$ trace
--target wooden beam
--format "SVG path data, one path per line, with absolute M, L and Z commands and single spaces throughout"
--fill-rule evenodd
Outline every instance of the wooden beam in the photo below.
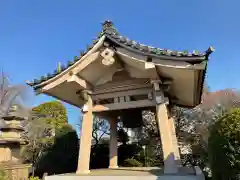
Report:
M 100 53 L 99 51 L 96 52 L 90 55 L 85 59 L 79 62 L 81 62 L 79 65 L 72 69 L 72 73 L 75 74 L 77 74 L 78 73 L 86 67 L 93 62 L 99 57 Z
M 62 76 L 58 79 L 50 83 L 45 85 L 45 87 L 44 85 L 42 89 L 41 87 L 41 93 L 46 93 L 44 92 L 48 91 L 53 88 L 65 82 L 67 80 L 64 78 L 69 77 L 69 75 L 65 75 L 67 76 Z
M 146 95 L 150 92 L 152 92 L 152 88 L 144 88 L 142 89 L 136 89 L 125 91 L 110 92 L 102 94 L 94 94 L 93 92 L 92 96 L 93 100 L 103 99 L 112 98 L 124 96 L 138 95 L 142 95 L 146 94 Z
M 115 92 L 120 91 L 129 91 L 134 89 L 134 90 L 142 88 L 147 88 L 151 85 L 147 84 L 143 84 L 141 85 L 129 86 L 123 87 L 125 86 L 119 87 L 114 88 L 114 87 L 111 89 L 107 89 L 99 90 L 92 93 L 94 93 L 99 94 Z
M 82 87 L 80 88 L 87 89 L 91 89 L 92 88 L 92 84 L 91 86 L 88 82 L 85 82 L 87 81 L 81 78 L 76 75 L 72 75 L 67 81 L 68 82 L 75 82 L 80 86 Z
M 62 76 L 61 76 L 57 79 L 56 79 L 48 84 L 47 84 L 42 88 L 41 93 L 43 93 L 65 82 L 70 82 L 74 81 L 78 83 L 80 83 L 78 84 L 84 88 L 91 88 L 91 86 L 88 86 L 86 82 L 83 82 L 85 81 L 80 79 L 82 78 L 77 77 L 76 74 L 87 66 L 92 62 L 99 56 L 99 52 L 95 52 L 85 59 L 83 60 L 82 64 L 79 64 L 79 66 L 77 66 L 72 70 Z
M 58 96 L 52 94 L 48 92 L 44 92 L 45 95 L 51 96 L 62 101 L 64 101 L 64 102 L 74 106 L 78 108 L 83 107 L 81 106 L 85 103 L 79 99 L 78 98 L 78 102 L 79 104 L 71 102 L 68 100 L 62 98 Z
M 129 79 L 131 80 L 127 80 L 119 82 L 113 82 L 113 81 L 99 86 L 95 87 L 95 91 L 94 89 L 93 94 L 98 94 L 112 92 L 120 91 L 124 91 L 136 89 L 145 88 L 151 88 L 152 86 L 149 81 L 149 79 Z
M 147 71 L 147 69 L 151 69 L 155 68 L 155 67 L 154 63 L 150 62 L 145 62 L 145 65 L 144 63 L 145 66 L 144 67 Z
M 137 101 L 132 101 L 128 102 L 116 103 L 100 105 L 94 105 L 92 111 L 95 112 L 108 111 L 115 110 L 128 109 L 133 108 L 148 107 L 152 107 L 156 105 L 157 104 L 153 101 L 149 100 L 141 100 Z

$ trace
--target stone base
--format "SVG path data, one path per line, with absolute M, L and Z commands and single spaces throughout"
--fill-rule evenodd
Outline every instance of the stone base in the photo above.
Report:
M 118 166 L 110 166 L 107 168 L 112 169 L 118 169 L 120 167 Z
M 84 171 L 77 171 L 76 174 L 79 175 L 86 175 L 90 173 L 90 170 L 86 170 Z
M 49 178 L 49 176 L 45 177 L 45 180 L 114 180 L 112 179 L 117 180 L 203 180 L 205 179 L 200 179 L 196 176 L 171 176 L 167 175 L 169 176 L 154 176 L 156 177 L 152 176 L 56 176 Z
M 176 167 L 172 166 L 174 167 L 165 167 L 164 170 L 164 174 L 177 174 L 180 167 L 174 166 Z
M 186 167 L 180 167 L 178 173 L 174 174 L 164 174 L 164 170 L 159 168 L 152 167 L 130 168 L 126 168 L 120 167 L 116 169 L 99 169 L 91 170 L 91 172 L 87 174 L 86 173 L 76 174 L 75 173 L 49 176 L 45 176 L 45 180 L 114 180 L 167 180 L 205 180 L 205 179 L 200 169 L 195 167 L 190 168 Z

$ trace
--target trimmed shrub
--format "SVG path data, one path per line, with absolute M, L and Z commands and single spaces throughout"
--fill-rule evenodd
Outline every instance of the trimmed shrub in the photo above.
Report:
M 100 144 L 92 146 L 91 153 L 90 165 L 91 169 L 102 168 L 108 168 L 109 164 L 109 144 L 107 143 L 103 143 L 105 144 Z M 123 144 L 118 147 L 118 162 L 119 166 L 125 166 L 126 163 L 125 162 L 126 159 L 133 159 L 135 155 L 139 153 L 141 151 L 141 147 L 137 146 L 139 145 L 131 144 Z
M 120 166 L 124 166 L 125 163 L 123 162 L 127 159 L 131 159 L 138 154 L 139 154 L 142 149 L 141 147 L 136 144 L 123 144 L 118 147 L 118 162 Z
M 208 150 L 209 154 L 209 159 L 211 167 L 213 180 L 230 180 L 228 179 L 235 180 L 240 179 L 240 108 L 235 108 L 231 112 L 221 116 L 215 124 L 211 128 L 210 133 Z
M 56 129 L 56 135 L 54 141 L 54 145 L 46 151 L 36 165 L 36 169 L 35 174 L 40 177 L 46 172 L 48 175 L 75 172 L 77 168 L 78 154 L 78 150 L 79 142 L 76 131 L 69 125 L 67 124 L 60 129 Z
M 91 150 L 90 167 L 92 169 L 104 168 L 108 168 L 109 164 L 109 145 L 108 143 L 104 143 L 104 144 L 93 145 Z
M 60 128 L 67 123 L 67 113 L 66 109 L 63 104 L 59 101 L 52 101 L 50 102 L 46 102 L 39 105 L 33 108 L 32 111 L 39 114 L 48 116 L 45 118 L 45 122 L 54 126 Z
M 36 176 L 34 177 L 35 176 L 30 176 L 29 180 L 40 180 L 40 178 Z

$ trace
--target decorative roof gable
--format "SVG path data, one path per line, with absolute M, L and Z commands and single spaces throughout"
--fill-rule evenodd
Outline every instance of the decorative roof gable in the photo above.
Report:
M 168 60 L 168 59 L 173 60 L 192 62 L 201 62 L 207 60 L 208 60 L 209 55 L 215 50 L 211 47 L 209 47 L 207 51 L 201 53 L 195 50 L 194 50 L 192 54 L 187 51 L 173 51 L 173 50 L 157 48 L 138 43 L 138 42 L 131 40 L 126 37 L 122 36 L 116 29 L 111 21 L 105 21 L 102 25 L 102 30 L 98 37 L 92 41 L 92 45 L 88 46 L 87 47 L 85 51 L 81 51 L 79 56 L 75 56 L 73 60 L 72 61 L 68 61 L 67 65 L 63 65 L 59 64 L 57 68 L 55 69 L 53 73 L 48 73 L 47 75 L 43 76 L 42 75 L 40 79 L 34 79 L 34 80 L 30 82 L 26 82 L 28 85 L 33 86 L 35 90 L 41 86 L 40 84 L 56 76 L 72 66 L 77 62 L 85 55 L 86 55 L 88 51 L 92 49 L 102 36 L 106 36 L 106 41 L 110 42 L 112 46 L 120 46 L 136 53 L 139 53 L 145 55 L 149 57 L 153 57 L 160 58 Z

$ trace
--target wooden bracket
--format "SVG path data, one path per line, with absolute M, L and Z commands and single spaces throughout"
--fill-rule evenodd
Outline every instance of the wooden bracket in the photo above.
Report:
M 88 90 L 80 90 L 75 93 L 81 96 L 79 97 L 85 101 L 89 101 L 87 100 L 92 97 L 89 96 L 92 94 L 92 91 Z
M 157 104 L 163 104 L 161 103 L 169 104 L 169 100 L 168 97 L 165 97 L 164 94 L 163 90 L 160 85 L 158 80 L 152 80 L 151 82 L 153 85 L 153 95 L 155 100 Z

